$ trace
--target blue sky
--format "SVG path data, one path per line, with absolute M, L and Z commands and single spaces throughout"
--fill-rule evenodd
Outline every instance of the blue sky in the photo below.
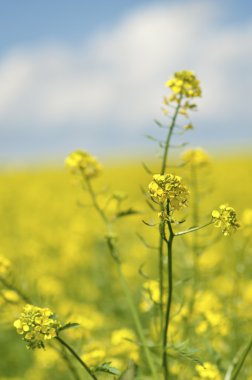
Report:
M 12 0 L 1 4 L 0 23 L 0 161 L 5 162 L 59 159 L 76 147 L 91 150 L 97 155 L 137 154 L 150 148 L 150 143 L 143 138 L 144 133 L 156 132 L 152 119 L 161 117 L 160 107 L 165 93 L 164 83 L 173 71 L 185 68 L 193 69 L 202 80 L 204 98 L 200 101 L 198 114 L 192 117 L 198 127 L 188 138 L 192 145 L 202 145 L 211 151 L 243 148 L 248 150 L 252 140 L 251 116 L 252 112 L 250 102 L 252 91 L 251 69 L 252 65 L 252 1 L 216 0 L 203 0 L 149 1 L 140 0 L 108 1 L 54 1 Z

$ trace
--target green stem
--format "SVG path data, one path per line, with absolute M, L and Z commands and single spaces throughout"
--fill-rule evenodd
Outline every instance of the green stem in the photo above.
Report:
M 160 232 L 159 251 L 159 288 L 160 296 L 159 300 L 160 308 L 160 334 L 162 334 L 163 328 L 163 318 L 164 320 L 163 311 L 163 298 L 164 290 L 163 292 L 164 287 L 163 265 L 164 260 L 163 259 L 163 248 L 164 242 L 163 238 L 164 230 L 164 224 L 162 221 L 160 224 Z
M 175 232 L 175 236 L 181 236 L 192 232 L 197 231 L 206 227 L 212 224 L 212 220 L 211 222 L 209 222 L 201 226 L 191 228 L 187 230 L 176 233 Z
M 31 300 L 19 289 L 13 285 L 11 284 L 3 278 L 1 276 L 0 278 L 0 282 L 7 288 L 16 292 L 21 299 L 25 302 L 29 304 L 32 304 Z
M 165 319 L 165 327 L 163 320 L 164 320 L 163 311 L 163 293 L 164 295 L 163 274 L 164 270 L 163 265 L 163 259 L 164 255 L 163 251 L 164 241 L 164 233 L 165 235 L 164 226 L 160 225 L 160 229 L 159 252 L 159 273 L 160 295 L 160 316 L 161 336 L 163 332 L 163 354 L 162 352 L 163 359 L 164 375 L 166 380 L 168 377 L 168 368 L 166 351 L 167 339 L 167 334 L 169 322 L 169 317 L 171 304 L 172 294 L 172 277 L 169 272 L 168 279 L 169 295 Z M 169 151 L 171 139 L 174 128 L 176 124 L 176 120 L 179 112 L 183 95 L 181 94 L 173 116 L 171 122 L 167 136 L 165 144 L 163 157 L 160 174 L 163 175 L 166 170 Z M 170 269 L 172 263 L 170 259 L 168 253 L 168 264 Z M 170 236 L 173 240 L 173 232 Z M 163 206 L 161 206 L 161 213 L 162 211 Z
M 172 135 L 176 122 L 176 121 L 181 104 L 182 98 L 183 95 L 181 94 L 176 107 L 175 110 L 171 123 L 165 144 L 163 159 L 162 163 L 161 172 L 160 174 L 162 175 L 164 174 L 166 169 L 168 156 L 170 144 L 171 139 Z
M 61 356 L 62 360 L 64 360 L 69 369 L 69 370 L 72 374 L 74 379 L 76 380 L 80 380 L 79 374 L 78 373 L 74 366 L 69 359 L 66 352 L 64 346 L 62 350 L 57 348 L 54 346 L 51 347 Z
M 192 316 L 194 308 L 195 297 L 194 296 L 196 289 L 198 278 L 198 269 L 199 247 L 199 243 L 197 230 L 193 235 L 192 245 L 193 261 L 193 274 L 192 295 L 189 304 L 189 316 Z M 191 170 L 192 192 L 193 196 L 192 203 L 192 224 L 196 226 L 199 224 L 199 211 L 200 195 L 199 191 L 198 182 L 197 168 L 191 163 Z M 188 327 L 188 318 L 187 321 L 187 329 Z
M 106 224 L 108 223 L 108 219 L 106 215 L 99 205 L 97 201 L 96 195 L 91 184 L 90 180 L 85 177 L 83 173 L 83 175 L 84 179 L 87 186 L 87 188 L 91 196 L 92 201 L 94 206 L 96 210 L 99 214 L 103 220 Z
M 247 347 L 244 353 L 243 357 L 241 361 L 236 369 L 234 376 L 233 375 L 232 380 L 236 380 L 241 369 L 242 368 L 245 361 L 252 347 L 252 340 L 251 340 L 249 345 Z
M 115 262 L 117 263 L 117 268 L 121 285 L 123 289 L 134 321 L 138 335 L 142 343 L 144 353 L 149 367 L 152 374 L 153 379 L 157 379 L 157 375 L 155 366 L 150 353 L 142 327 L 138 312 L 137 311 L 133 301 L 132 298 L 128 285 L 122 272 L 121 266 L 119 262 Z
M 63 339 L 58 336 L 55 338 L 68 350 L 81 365 L 88 373 L 92 379 L 97 380 L 98 380 L 96 376 L 95 376 L 87 365 L 79 356 L 70 345 L 63 340 Z
M 143 348 L 148 365 L 153 377 L 153 379 L 157 379 L 157 376 L 155 366 L 144 336 L 143 328 L 136 308 L 133 301 L 128 285 L 124 276 L 121 268 L 121 264 L 117 250 L 111 239 L 107 239 L 108 248 L 116 264 L 121 284 L 127 300 L 137 332 L 143 346 Z M 96 195 L 94 191 L 90 181 L 84 178 L 86 182 L 89 193 L 90 193 L 93 204 L 98 213 L 107 227 L 109 233 L 112 233 L 112 228 L 111 223 L 97 201 Z
M 168 221 L 168 227 L 170 235 L 167 243 L 168 263 L 167 261 L 168 268 L 167 266 L 168 279 L 167 277 L 168 283 L 168 294 L 166 311 L 165 316 L 165 322 L 163 334 L 163 358 L 164 380 L 168 380 L 169 376 L 168 360 L 167 349 L 168 341 L 168 337 L 170 318 L 171 306 L 172 302 L 173 288 L 173 280 L 172 257 L 172 247 L 174 236 L 175 236 L 172 229 L 171 223 Z

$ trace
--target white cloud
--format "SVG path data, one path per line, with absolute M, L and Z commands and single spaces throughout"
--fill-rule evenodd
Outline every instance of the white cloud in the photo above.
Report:
M 163 85 L 169 75 L 176 70 L 190 68 L 197 72 L 202 81 L 204 95 L 200 108 L 198 122 L 209 124 L 223 128 L 236 127 L 238 120 L 246 121 L 252 117 L 252 108 L 250 104 L 252 81 L 251 71 L 252 63 L 252 24 L 234 26 L 220 25 L 222 8 L 216 2 L 186 1 L 175 5 L 153 5 L 128 15 L 117 24 L 91 37 L 89 43 L 74 49 L 68 46 L 36 46 L 16 49 L 4 57 L 0 63 L 0 130 L 18 130 L 26 132 L 37 130 L 50 131 L 54 129 L 69 128 L 76 124 L 84 126 L 83 135 L 88 134 L 90 125 L 98 131 L 105 127 L 131 129 L 141 128 L 159 114 L 162 95 L 166 90 Z

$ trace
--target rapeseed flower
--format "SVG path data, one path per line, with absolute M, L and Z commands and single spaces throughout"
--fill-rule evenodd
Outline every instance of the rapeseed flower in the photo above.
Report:
M 205 151 L 201 148 L 194 148 L 196 149 L 191 149 L 184 152 L 181 157 L 187 163 L 195 167 L 198 166 L 204 166 L 208 164 L 209 164 L 210 160 L 209 157 Z
M 195 368 L 197 372 L 198 377 L 193 377 L 193 380 L 201 379 L 212 380 L 221 380 L 221 375 L 217 367 L 213 364 L 209 362 L 205 362 L 204 365 L 205 366 L 198 365 L 197 364 Z
M 14 326 L 17 330 L 17 333 L 23 335 L 23 339 L 27 344 L 27 349 L 44 348 L 44 342 L 52 339 L 56 337 L 58 333 L 58 330 L 61 326 L 60 322 L 56 320 L 53 312 L 48 308 L 42 308 L 32 305 L 29 304 L 25 305 L 21 314 L 19 318 L 14 322 Z
M 126 328 L 122 328 L 122 329 L 115 330 L 112 332 L 111 341 L 111 354 L 114 356 L 127 355 L 131 360 L 135 361 L 135 362 L 139 360 L 139 347 L 134 343 L 137 339 L 135 333 L 130 329 Z
M 219 206 L 219 210 L 213 210 L 212 213 L 212 219 L 215 226 L 216 227 L 221 229 L 224 236 L 232 235 L 240 226 L 238 222 L 236 213 L 234 209 L 227 204 L 223 204 Z
M 74 173 L 79 172 L 83 174 L 86 178 L 91 178 L 95 177 L 100 173 L 102 169 L 102 165 L 98 162 L 96 158 L 89 154 L 88 152 L 80 150 L 77 150 L 69 154 L 65 161 L 66 166 Z
M 200 97 L 202 93 L 200 85 L 200 82 L 192 71 L 191 71 L 184 70 L 179 72 L 175 72 L 174 76 L 166 82 L 166 86 L 170 88 L 171 89 L 173 93 L 170 98 L 169 100 L 172 101 L 177 101 L 177 95 L 184 96 L 185 98 L 189 98 Z
M 188 200 L 189 192 L 187 188 L 183 183 L 181 177 L 171 174 L 166 174 L 162 175 L 158 174 L 155 174 L 151 182 L 148 187 L 151 198 L 155 201 L 161 204 L 166 204 L 168 201 L 170 208 L 170 212 L 181 209 L 188 206 Z
M 144 282 L 143 287 L 143 299 L 141 303 L 140 304 L 140 308 L 143 312 L 147 312 L 148 311 L 152 308 L 154 304 L 159 304 L 160 300 L 160 291 L 159 282 L 155 280 L 149 280 Z
M 11 264 L 9 260 L 2 256 L 0 256 L 0 277 L 4 277 L 9 273 L 11 266 Z

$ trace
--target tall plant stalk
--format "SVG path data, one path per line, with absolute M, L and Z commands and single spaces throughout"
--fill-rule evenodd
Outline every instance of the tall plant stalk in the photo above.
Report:
M 107 216 L 104 211 L 99 204 L 96 194 L 94 190 L 91 182 L 83 175 L 84 180 L 91 198 L 93 205 L 97 211 L 107 228 L 107 244 L 111 255 L 116 265 L 118 276 L 128 304 L 136 329 L 138 335 L 141 342 L 147 363 L 153 378 L 154 379 L 158 380 L 156 368 L 151 354 L 147 344 L 142 325 L 137 309 L 132 298 L 132 296 L 126 280 L 121 267 L 121 263 L 116 245 L 114 244 L 113 237 L 113 228 L 112 224 Z
M 168 220 L 168 231 L 169 235 L 168 240 L 165 236 L 165 223 L 161 219 L 159 227 L 160 234 L 159 241 L 159 285 L 160 301 L 159 299 L 160 307 L 160 331 L 162 339 L 162 363 L 164 374 L 164 379 L 167 380 L 169 376 L 167 353 L 168 336 L 168 332 L 170 319 L 170 313 L 171 309 L 173 288 L 172 257 L 172 248 L 174 235 L 171 224 Z M 172 135 L 174 130 L 181 105 L 182 98 L 182 94 L 181 94 L 176 108 L 170 124 L 166 140 L 164 150 L 162 161 L 160 174 L 164 175 L 166 170 Z M 168 259 L 167 262 L 167 284 L 168 290 L 166 304 L 164 305 L 163 296 L 164 298 L 164 239 L 166 243 Z M 160 210 L 161 212 L 165 212 L 164 207 L 161 203 Z M 164 313 L 164 307 L 165 305 L 165 316 Z

